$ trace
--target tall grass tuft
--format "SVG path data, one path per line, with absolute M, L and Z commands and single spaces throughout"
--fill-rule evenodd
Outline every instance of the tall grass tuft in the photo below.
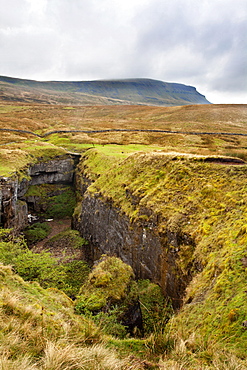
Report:
M 73 343 L 66 345 L 62 340 L 57 342 L 48 342 L 45 349 L 43 358 L 40 363 L 42 370 L 113 370 L 128 370 L 126 369 L 138 370 L 142 369 L 141 365 L 137 363 L 135 364 L 133 360 L 127 359 L 118 359 L 114 351 L 113 351 L 100 344 L 94 345 L 90 347 L 78 348 Z
M 8 356 L 4 356 L 1 358 L 0 359 L 0 370 L 39 370 L 39 368 L 36 364 L 32 364 L 31 359 L 30 357 L 23 355 L 25 356 L 18 357 L 18 358 L 13 360 L 8 358 Z

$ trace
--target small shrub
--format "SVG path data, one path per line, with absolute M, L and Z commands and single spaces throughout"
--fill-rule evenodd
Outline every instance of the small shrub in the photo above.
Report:
M 68 189 L 60 194 L 49 198 L 48 206 L 46 212 L 47 217 L 56 218 L 61 219 L 67 217 L 72 217 L 74 210 L 76 204 L 75 195 L 72 189 L 68 187 Z
M 76 304 L 76 312 L 83 314 L 96 314 L 105 306 L 107 302 L 105 298 L 99 293 L 95 292 L 88 295 L 82 295 L 78 297 Z
M 143 320 L 143 325 L 144 333 L 147 335 L 154 333 L 163 332 L 165 325 L 173 314 L 173 310 L 171 305 L 167 299 L 163 296 L 161 289 L 158 285 L 153 283 L 148 280 L 138 280 L 138 290 Z
M 25 280 L 37 281 L 44 287 L 54 287 L 62 290 L 74 299 L 89 272 L 89 268 L 85 262 L 81 261 L 74 261 L 62 264 L 58 264 L 57 260 L 47 252 L 35 253 L 27 247 L 24 241 L 20 239 L 14 239 L 12 235 L 7 236 L 7 233 L 2 233 L 5 241 L 0 242 L 0 258 L 1 262 L 7 265 L 12 265 L 17 273 Z
M 70 298 L 75 299 L 78 294 L 81 287 L 85 282 L 87 278 L 90 271 L 90 269 L 86 262 L 81 260 L 76 260 L 74 261 L 68 262 L 63 265 L 65 275 L 64 279 L 64 283 L 67 285 L 63 288 L 64 291 Z
M 106 313 L 101 311 L 98 315 L 95 316 L 94 320 L 96 324 L 97 325 L 98 325 L 105 334 L 113 336 L 122 339 L 126 337 L 128 333 L 127 329 L 124 325 L 119 322 L 119 313 L 117 309 L 113 309 Z
M 28 190 L 25 195 L 28 201 L 28 197 L 32 197 L 34 200 L 32 207 L 33 207 L 34 211 L 40 214 L 46 218 L 55 218 L 59 219 L 67 217 L 72 217 L 76 203 L 75 194 L 73 190 L 72 186 L 55 184 L 42 184 L 40 185 L 36 185 L 30 186 Z
M 75 309 L 78 313 L 90 316 L 102 329 L 106 333 L 121 337 L 124 337 L 128 331 L 132 334 L 135 331 L 142 330 L 142 326 L 138 301 L 138 295 L 136 283 L 133 279 L 134 275 L 131 267 L 123 262 L 118 257 L 109 257 L 103 256 L 101 260 L 89 275 L 87 280 L 81 289 L 75 303 Z
M 51 247 L 50 246 L 59 244 L 62 245 L 66 244 L 67 247 L 70 247 L 75 249 L 79 249 L 85 245 L 89 244 L 88 243 L 85 239 L 81 237 L 79 231 L 68 229 L 48 239 L 50 240 L 44 245 L 49 247 Z
M 33 244 L 41 240 L 42 240 L 48 236 L 51 230 L 51 228 L 49 224 L 47 223 L 41 223 L 39 222 L 32 225 L 25 229 L 24 234 L 28 244 Z

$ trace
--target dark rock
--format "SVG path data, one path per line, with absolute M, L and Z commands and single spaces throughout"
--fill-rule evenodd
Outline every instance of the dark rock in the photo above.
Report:
M 29 174 L 31 177 L 30 185 L 32 185 L 62 183 L 68 184 L 73 182 L 73 179 L 75 168 L 74 160 L 71 158 L 66 158 L 62 159 L 58 158 L 47 162 L 43 162 L 37 163 L 31 166 L 29 170 Z
M 0 180 L 0 224 L 5 228 L 12 228 L 16 234 L 27 225 L 28 221 L 27 216 L 28 212 L 27 211 L 27 207 L 26 203 L 22 202 L 18 199 L 18 183 L 17 179 L 14 179 L 3 177 Z
M 82 202 L 82 212 L 78 217 L 73 219 L 73 225 L 89 243 L 87 251 L 87 258 L 89 262 L 96 260 L 103 254 L 120 257 L 123 262 L 128 264 L 132 267 L 137 279 L 149 279 L 160 285 L 164 294 L 172 299 L 174 308 L 178 308 L 181 304 L 185 289 L 191 277 L 180 270 L 176 261 L 177 255 L 174 251 L 174 247 L 169 245 L 169 242 L 173 242 L 177 248 L 184 242 L 184 238 L 177 233 L 162 235 L 157 234 L 154 227 L 150 228 L 140 224 L 131 223 L 128 217 L 121 212 L 121 210 L 112 206 L 111 202 L 102 200 L 99 196 L 93 197 L 86 192 Z M 192 242 L 188 237 L 186 243 Z
M 137 328 L 142 336 L 144 333 L 143 329 L 143 325 L 142 314 L 139 301 L 132 304 L 133 305 L 128 306 L 127 310 L 125 311 L 121 320 L 121 323 L 128 328 L 128 332 L 132 335 L 134 335 Z
M 247 320 L 245 320 L 242 324 L 242 326 L 245 328 L 243 329 L 247 329 Z

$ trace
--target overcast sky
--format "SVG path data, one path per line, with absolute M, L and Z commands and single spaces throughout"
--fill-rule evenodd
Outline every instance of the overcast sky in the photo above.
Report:
M 77 81 L 101 79 L 143 77 L 195 86 L 200 93 L 213 103 L 247 103 L 247 0 L 0 0 L 0 75 L 39 80 L 73 80 Z

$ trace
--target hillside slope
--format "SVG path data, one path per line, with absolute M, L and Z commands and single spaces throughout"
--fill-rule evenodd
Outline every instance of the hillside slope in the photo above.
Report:
M 0 98 L 7 101 L 33 102 L 54 104 L 89 105 L 120 105 L 124 104 L 131 105 L 177 106 L 192 104 L 209 104 L 205 97 L 197 92 L 196 88 L 177 83 L 170 83 L 149 79 L 130 79 L 108 80 L 85 81 L 71 82 L 58 81 L 43 82 L 0 76 Z
M 219 163 L 208 163 L 204 157 L 162 153 L 160 150 L 149 153 L 140 152 L 123 159 L 92 148 L 85 153 L 80 163 L 81 179 L 81 188 L 90 182 L 81 204 L 81 213 L 77 214 L 79 226 L 86 235 L 93 221 L 92 243 L 104 253 L 115 253 L 132 265 L 135 272 L 145 278 L 152 269 L 153 261 L 158 260 L 152 274 L 167 296 L 171 297 L 175 306 L 178 299 L 179 289 L 184 289 L 182 308 L 170 323 L 172 333 L 184 341 L 184 351 L 197 353 L 205 351 L 210 363 L 213 357 L 213 346 L 219 349 L 224 347 L 225 352 L 246 360 L 247 313 L 246 308 L 246 242 L 247 238 L 246 227 L 246 165 L 238 165 Z M 82 221 L 86 219 L 86 226 L 83 230 Z M 187 282 L 186 290 L 181 285 Z M 132 239 L 133 229 L 136 233 Z M 131 220 L 128 225 L 126 219 Z M 134 265 L 138 261 L 137 269 Z
M 38 283 L 25 281 L 19 276 L 13 273 L 10 266 L 5 266 L 0 263 L 0 369 L 40 370 L 66 370 L 92 370 L 96 369 L 103 370 L 125 370 L 129 369 L 138 370 L 145 370 L 139 362 L 129 358 L 118 359 L 116 351 L 106 347 L 103 342 L 103 336 L 98 327 L 90 319 L 75 314 L 72 301 L 62 292 L 56 289 L 43 289 Z

